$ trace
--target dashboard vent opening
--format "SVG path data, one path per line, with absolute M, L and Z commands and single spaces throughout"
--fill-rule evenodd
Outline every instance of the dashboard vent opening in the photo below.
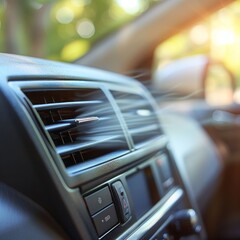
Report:
M 108 100 L 103 92 L 99 89 L 66 89 L 46 90 L 42 89 L 38 90 L 34 89 L 27 89 L 22 90 L 32 103 L 33 107 L 38 113 L 56 148 L 57 152 L 61 157 L 66 168 L 82 163 L 82 164 L 88 162 L 87 167 L 91 163 L 94 165 L 99 164 L 124 154 L 129 151 L 129 148 L 119 122 Z
M 155 112 L 149 101 L 144 97 L 140 95 L 130 93 L 114 91 L 112 93 L 121 111 L 127 125 L 129 131 L 134 143 L 136 148 L 137 148 L 151 140 L 160 136 L 162 132 L 160 128 L 160 124 Z

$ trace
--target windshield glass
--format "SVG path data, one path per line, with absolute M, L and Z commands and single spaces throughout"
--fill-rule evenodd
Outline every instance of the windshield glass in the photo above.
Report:
M 54 0 L 2 0 L 0 3 L 0 15 L 1 19 L 0 26 L 1 30 L 0 41 L 0 51 L 3 52 L 33 56 L 63 61 L 73 61 L 87 53 L 93 45 L 112 32 L 133 19 L 148 9 L 157 0 L 62 0 L 58 1 Z

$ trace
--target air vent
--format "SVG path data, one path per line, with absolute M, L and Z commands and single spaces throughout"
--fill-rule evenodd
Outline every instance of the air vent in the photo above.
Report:
M 148 100 L 142 96 L 135 94 L 130 93 L 113 91 L 112 93 L 115 98 L 118 105 L 122 113 L 128 128 L 131 135 L 136 148 L 143 144 L 153 139 L 162 135 L 162 130 L 161 132 L 159 121 L 153 108 Z
M 66 89 L 48 90 L 24 89 L 23 91 L 29 99 L 38 113 L 56 148 L 57 152 L 61 157 L 65 166 L 68 167 L 80 164 L 87 166 L 91 163 L 96 165 L 117 157 L 126 153 L 129 149 L 118 120 L 108 100 L 103 92 L 98 89 Z

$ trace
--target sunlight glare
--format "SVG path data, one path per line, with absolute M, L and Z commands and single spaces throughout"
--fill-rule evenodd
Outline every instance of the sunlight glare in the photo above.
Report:
M 81 7 L 87 5 L 91 3 L 91 0 L 71 0 L 71 1 L 73 4 L 74 5 L 77 7 Z
M 230 29 L 224 29 L 218 28 L 220 29 L 213 29 L 211 36 L 212 41 L 214 45 L 218 46 L 222 46 L 234 44 L 234 43 L 236 39 L 234 31 L 233 31 Z
M 79 35 L 83 38 L 91 38 L 95 33 L 95 28 L 93 22 L 88 19 L 84 19 L 80 21 L 77 25 L 77 31 Z
M 239 104 L 240 102 L 240 89 L 238 88 L 237 88 L 234 94 L 234 101 Z
M 139 0 L 115 0 L 118 5 L 126 12 L 133 15 L 138 13 L 141 9 L 142 6 L 141 2 L 143 1 Z
M 61 58 L 65 61 L 72 61 L 80 57 L 86 53 L 89 50 L 90 46 L 89 42 L 85 40 L 76 40 L 72 42 L 65 46 L 64 47 L 62 50 L 61 54 Z
M 59 9 L 56 14 L 56 18 L 59 22 L 63 24 L 67 24 L 71 23 L 74 17 L 74 13 L 73 12 L 70 8 L 64 7 L 63 7 Z
M 194 27 L 193 27 L 190 33 L 190 37 L 193 42 L 194 43 L 198 45 L 201 45 L 207 43 L 209 39 L 208 28 L 207 30 L 206 26 L 202 25 L 198 25 Z

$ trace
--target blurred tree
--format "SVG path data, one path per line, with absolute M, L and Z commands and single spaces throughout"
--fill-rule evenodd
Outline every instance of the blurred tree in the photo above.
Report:
M 19 1 L 13 0 L 9 0 L 6 7 L 6 12 L 5 27 L 5 31 L 6 35 L 5 36 L 5 42 L 6 46 L 5 48 L 7 52 L 12 53 L 19 53 L 19 49 L 20 47 L 17 40 L 18 38 L 17 39 L 18 34 L 19 14 L 18 7 L 19 9 Z
M 126 0 L 53 0 L 0 0 L 0 16 L 1 20 L 0 45 L 0 51 L 5 52 L 66 61 L 72 61 L 86 53 L 90 49 L 92 45 L 124 24 L 140 14 L 148 8 L 156 0 L 134 0 L 130 1 Z
M 10 53 L 31 55 L 37 57 L 44 57 L 44 41 L 46 33 L 46 25 L 48 24 L 49 14 L 51 7 L 52 1 L 40 1 L 21 0 L 23 1 L 15 0 L 8 0 L 3 7 L 6 8 L 5 15 L 4 26 L 3 26 L 5 33 L 5 44 L 4 48 L 6 52 Z

